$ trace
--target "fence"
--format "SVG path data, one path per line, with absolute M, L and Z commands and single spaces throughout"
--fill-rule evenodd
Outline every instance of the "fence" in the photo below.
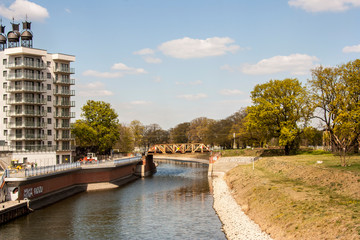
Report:
M 117 165 L 123 165 L 125 164 L 134 162 L 139 161 L 141 160 L 141 156 L 137 156 L 135 157 L 128 158 L 122 159 L 120 159 L 114 160 L 114 164 Z
M 61 171 L 63 171 L 76 168 L 80 168 L 80 162 L 74 162 L 76 163 L 71 163 L 54 165 L 50 166 L 36 167 L 32 169 L 25 169 L 25 177 L 29 177 L 34 176 L 46 174 Z

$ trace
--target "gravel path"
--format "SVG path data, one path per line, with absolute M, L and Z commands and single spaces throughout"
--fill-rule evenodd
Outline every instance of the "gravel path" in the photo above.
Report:
M 255 223 L 242 211 L 240 207 L 232 196 L 226 183 L 224 179 L 224 173 L 217 172 L 217 176 L 212 178 L 213 188 L 214 202 L 213 206 L 219 217 L 223 225 L 223 229 L 226 235 L 229 240 L 235 239 L 244 240 L 268 240 L 272 239 L 269 235 L 261 231 L 260 227 Z M 220 164 L 221 161 L 216 164 Z

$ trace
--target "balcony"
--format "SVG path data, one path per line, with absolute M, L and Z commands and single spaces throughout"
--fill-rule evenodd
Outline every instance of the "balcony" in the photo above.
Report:
M 46 79 L 45 77 L 38 74 L 28 73 L 23 73 L 19 74 L 9 74 L 6 76 L 6 80 L 11 81 L 25 80 L 40 81 L 46 81 Z
M 75 72 L 75 68 L 71 68 L 57 67 L 58 68 L 54 68 L 54 73 L 61 73 L 74 74 Z
M 75 146 L 56 146 L 56 151 L 75 151 L 76 147 L 75 149 Z
M 54 92 L 54 95 L 70 96 L 75 96 L 75 90 L 71 90 L 57 89 L 58 90 L 54 89 L 53 94 Z
M 42 129 L 47 127 L 47 124 L 43 123 L 26 122 L 22 122 L 18 123 L 11 122 L 7 124 L 7 128 L 11 129 L 15 129 L 30 128 L 37 128 Z
M 22 69 L 24 68 L 38 70 L 45 70 L 47 67 L 44 63 L 43 61 L 39 62 L 35 61 L 26 61 L 18 63 L 13 62 L 9 62 L 6 66 L 6 68 L 11 69 Z
M 72 134 L 55 134 L 55 141 L 68 141 L 76 139 L 74 138 L 76 137 Z
M 72 85 L 76 84 L 75 83 L 75 79 L 65 79 L 61 78 L 59 79 L 54 79 L 53 82 L 55 84 Z
M 46 137 L 46 135 L 42 134 L 28 134 L 24 133 L 26 134 L 12 134 L 7 136 L 7 140 L 11 141 L 14 140 L 44 140 L 48 139 Z
M 54 124 L 54 129 L 72 129 L 72 128 L 70 124 Z
M 46 100 L 44 99 L 26 98 L 18 98 L 12 99 L 14 98 L 10 98 L 5 102 L 10 105 L 20 105 L 24 104 L 37 105 L 44 105 L 46 104 Z
M 42 86 L 8 86 L 6 91 L 9 93 L 17 93 L 26 92 L 41 93 L 45 93 L 46 91 L 46 89 Z
M 29 116 L 40 117 L 44 117 L 46 116 L 46 112 L 45 111 L 33 110 L 27 110 L 13 111 L 9 110 L 11 111 L 7 111 L 7 115 L 8 117 L 12 117 Z
M 54 107 L 75 107 L 75 101 L 58 101 L 54 100 Z
M 75 112 L 61 113 L 59 113 L 55 112 L 54 114 L 54 118 L 75 118 Z

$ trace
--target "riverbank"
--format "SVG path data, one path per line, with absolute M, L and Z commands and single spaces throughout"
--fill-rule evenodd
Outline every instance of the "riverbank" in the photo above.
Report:
M 339 167 L 339 159 L 329 154 L 325 155 L 304 155 L 273 157 L 265 157 L 255 162 L 254 171 L 252 164 L 238 166 L 227 173 L 225 178 L 237 203 L 242 206 L 244 212 L 275 239 L 360 239 L 360 156 L 352 156 L 350 168 Z
M 269 235 L 262 231 L 259 226 L 248 217 L 242 210 L 241 206 L 234 199 L 224 178 L 226 172 L 240 164 L 252 162 L 253 158 L 236 157 L 226 158 L 221 158 L 214 164 L 212 181 L 214 202 L 213 207 L 218 215 L 223 225 L 223 230 L 229 240 L 233 239 L 260 240 L 267 240 L 272 238 Z

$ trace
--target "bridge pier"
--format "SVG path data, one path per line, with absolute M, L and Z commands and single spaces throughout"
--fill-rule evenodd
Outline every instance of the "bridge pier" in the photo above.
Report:
M 152 175 L 157 172 L 156 167 L 156 166 L 153 160 L 153 155 L 148 155 L 150 154 L 142 156 L 142 160 L 136 167 L 135 171 L 135 175 L 144 178 L 142 177 L 147 177 Z

